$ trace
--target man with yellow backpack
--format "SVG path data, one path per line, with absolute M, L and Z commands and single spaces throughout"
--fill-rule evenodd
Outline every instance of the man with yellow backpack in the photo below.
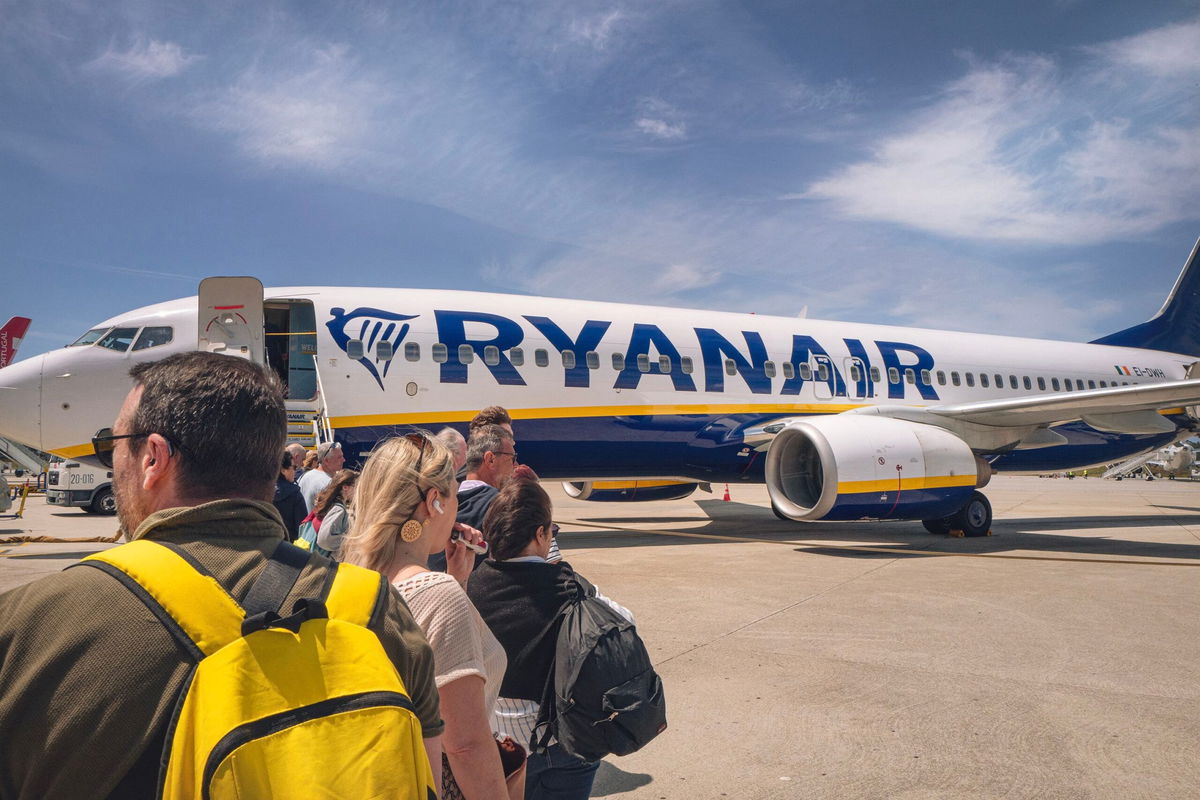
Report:
M 112 467 L 122 530 L 130 543 L 92 555 L 77 565 L 0 596 L 0 798 L 211 797 L 325 797 L 434 798 L 431 763 L 440 763 L 441 724 L 431 650 L 402 600 L 380 575 L 299 550 L 286 542 L 281 519 L 270 502 L 287 425 L 282 394 L 273 374 L 241 358 L 195 352 L 134 366 L 132 388 L 115 423 L 94 438 L 95 459 Z

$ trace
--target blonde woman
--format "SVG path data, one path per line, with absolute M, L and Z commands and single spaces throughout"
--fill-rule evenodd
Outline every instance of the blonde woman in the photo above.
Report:
M 341 549 L 345 561 L 380 571 L 396 586 L 424 631 L 434 652 L 436 676 L 445 731 L 432 757 L 435 774 L 442 763 L 443 796 L 483 800 L 510 796 L 490 718 L 507 664 L 504 650 L 484 623 L 463 590 L 474 563 L 474 553 L 459 541 L 451 541 L 457 508 L 453 455 L 443 444 L 422 432 L 384 441 L 368 459 L 356 486 L 356 520 Z M 449 572 L 431 572 L 426 565 L 431 552 L 445 552 Z M 468 528 L 461 534 L 470 541 L 483 541 L 479 532 Z M 515 797 L 523 797 L 523 770 L 515 791 Z

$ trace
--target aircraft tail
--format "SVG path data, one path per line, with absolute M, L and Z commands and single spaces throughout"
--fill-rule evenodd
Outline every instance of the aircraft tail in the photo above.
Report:
M 1091 343 L 1117 346 L 1141 348 L 1186 354 L 1200 357 L 1200 264 L 1197 259 L 1200 252 L 1200 240 L 1198 240 L 1177 281 L 1161 309 L 1148 321 L 1098 339 Z
M 30 318 L 20 317 L 12 317 L 0 330 L 0 368 L 9 365 L 14 359 L 20 342 L 25 335 L 31 322 Z

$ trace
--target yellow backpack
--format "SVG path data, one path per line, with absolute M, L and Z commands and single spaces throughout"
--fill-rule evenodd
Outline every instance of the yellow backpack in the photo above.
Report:
M 420 723 L 401 679 L 374 632 L 366 627 L 380 597 L 382 576 L 368 570 L 341 563 L 325 597 L 299 600 L 285 619 L 277 611 L 307 561 L 308 553 L 282 542 L 240 607 L 213 577 L 202 572 L 172 547 L 147 540 L 138 540 L 85 558 L 80 564 L 97 567 L 119 579 L 155 613 L 198 662 L 183 689 L 168 732 L 159 795 L 164 798 L 373 798 L 436 799 L 433 778 L 423 745 Z

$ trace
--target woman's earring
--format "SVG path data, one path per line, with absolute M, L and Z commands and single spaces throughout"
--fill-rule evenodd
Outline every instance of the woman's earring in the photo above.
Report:
M 400 532 L 402 540 L 407 543 L 411 543 L 416 541 L 422 536 L 424 528 L 424 523 L 419 522 L 414 519 L 410 519 L 404 523 Z

